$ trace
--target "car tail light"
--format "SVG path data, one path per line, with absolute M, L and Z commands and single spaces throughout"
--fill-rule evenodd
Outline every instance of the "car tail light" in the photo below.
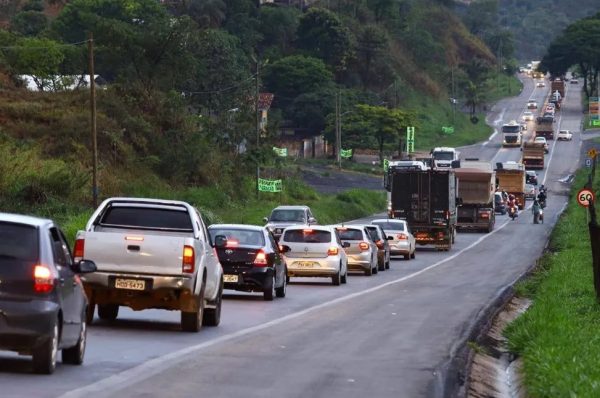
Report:
M 74 249 L 73 258 L 74 256 L 74 261 L 77 262 L 83 259 L 84 255 L 85 240 L 83 239 L 77 239 L 75 242 Z
M 329 248 L 327 253 L 329 257 L 330 256 L 335 256 L 339 254 L 339 250 L 338 247 L 333 246 Z
M 264 267 L 268 265 L 267 255 L 265 253 L 261 248 L 256 254 L 255 261 L 254 259 L 254 264 L 255 266 Z
M 483 212 L 482 212 L 479 214 L 481 218 L 488 218 L 489 220 L 490 216 L 490 213 L 487 211 Z
M 369 246 L 370 247 L 368 243 L 366 242 L 360 242 L 359 245 L 358 245 L 361 251 L 365 251 L 369 250 Z
M 314 230 L 312 229 L 303 229 L 303 233 L 306 234 L 310 234 L 314 232 Z
M 226 243 L 226 247 L 231 247 L 229 248 L 238 247 L 239 245 L 239 241 L 235 240 L 232 240 L 228 239 Z
M 396 238 L 399 240 L 408 240 L 408 236 L 406 234 L 402 233 L 398 234 L 397 234 Z
M 444 237 L 444 233 L 442 232 L 438 232 L 438 239 L 443 239 Z
M 53 290 L 54 286 L 54 276 L 50 268 L 44 265 L 36 265 L 34 268 L 34 291 L 37 293 L 49 293 Z
M 376 243 L 376 244 L 379 249 L 383 249 L 384 247 L 384 242 L 382 240 L 378 240 Z
M 195 269 L 195 255 L 194 248 L 191 246 L 185 245 L 183 250 L 182 271 L 182 272 L 187 273 L 193 273 Z

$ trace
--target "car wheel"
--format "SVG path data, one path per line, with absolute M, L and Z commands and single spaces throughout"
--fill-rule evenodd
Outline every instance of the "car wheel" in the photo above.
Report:
M 94 317 L 94 314 L 96 306 L 95 302 L 91 301 L 90 301 L 87 307 L 85 316 L 87 325 L 91 325 L 93 321 Z
M 197 309 L 191 312 L 181 312 L 181 325 L 182 331 L 187 332 L 197 332 L 201 329 L 202 325 L 204 310 L 204 300 L 205 282 L 203 282 L 200 292 L 198 300 Z
M 347 268 L 346 266 L 346 270 L 345 272 L 341 277 L 341 282 L 342 284 L 346 284 L 347 283 L 348 273 Z
M 290 276 L 288 275 L 286 275 L 286 283 L 289 284 L 290 282 Z
M 410 258 L 410 253 L 405 254 L 403 256 L 404 260 L 409 260 Z
M 337 286 L 339 286 L 341 283 L 341 267 L 336 274 L 331 277 L 332 281 L 332 285 Z
M 215 304 L 215 308 L 207 308 L 204 310 L 202 324 L 208 326 L 218 326 L 220 322 L 221 310 L 222 305 L 223 283 L 222 279 L 220 285 L 217 295 Z
M 373 268 L 370 267 L 369 269 L 364 271 L 365 275 L 368 276 L 372 276 L 373 274 Z
M 285 278 L 283 278 L 283 283 L 281 287 L 276 288 L 276 297 L 280 298 L 284 298 L 286 296 L 287 286 L 287 277 Z M 287 276 L 287 269 L 285 269 L 285 272 Z
M 388 259 L 385 263 L 385 268 L 389 270 L 390 268 L 390 259 Z
M 117 319 L 119 310 L 119 306 L 115 304 L 105 304 L 101 305 L 98 305 L 98 315 L 100 319 L 109 321 L 113 321 Z
M 275 276 L 274 276 L 267 282 L 267 286 L 264 287 L 263 292 L 263 299 L 266 301 L 271 301 L 274 299 L 275 293 Z
M 376 263 L 375 265 L 372 269 L 372 274 L 374 275 L 378 274 L 378 267 Z
M 33 350 L 33 367 L 35 372 L 41 374 L 52 374 L 56 367 L 57 356 L 58 352 L 59 332 L 58 319 L 53 326 L 50 335 L 47 340 L 38 347 Z
M 385 260 L 380 263 L 379 262 L 378 260 L 378 271 L 385 271 L 386 267 L 385 262 Z
M 415 259 L 416 255 L 416 250 L 414 250 L 411 255 L 411 258 L 414 259 Z
M 79 365 L 83 363 L 86 345 L 87 333 L 87 326 L 86 319 L 87 315 L 83 314 L 81 322 L 81 326 L 79 338 L 76 345 L 72 347 L 68 348 L 62 350 L 62 362 L 66 364 Z

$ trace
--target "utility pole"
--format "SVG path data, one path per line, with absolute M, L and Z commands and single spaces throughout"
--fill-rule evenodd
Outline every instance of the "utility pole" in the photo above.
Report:
M 341 144 L 341 88 L 336 94 L 336 106 L 335 110 L 336 114 L 336 153 L 338 168 L 341 169 L 341 149 L 342 151 Z
M 451 80 L 452 100 L 452 125 L 454 128 L 455 124 L 455 119 L 456 99 L 455 89 L 454 70 L 454 62 L 453 60 L 451 67 Z
M 93 205 L 96 209 L 98 205 L 98 180 L 97 176 L 98 168 L 98 157 L 97 134 L 96 111 L 96 101 L 94 73 L 94 49 L 93 32 L 88 32 L 88 65 L 90 84 L 90 103 L 91 125 L 91 130 L 93 150 L 93 168 L 92 179 Z
M 260 170 L 259 159 L 260 137 L 260 109 L 259 105 L 260 95 L 260 83 L 259 79 L 260 67 L 260 61 L 257 54 L 256 61 L 256 74 L 255 97 L 255 117 L 256 139 L 256 178 L 256 198 L 259 199 L 259 188 Z

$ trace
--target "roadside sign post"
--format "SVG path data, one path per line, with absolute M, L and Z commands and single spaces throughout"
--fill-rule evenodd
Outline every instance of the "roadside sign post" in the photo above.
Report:
M 345 159 L 349 159 L 351 158 L 353 154 L 353 150 L 351 149 L 346 150 L 342 149 L 340 149 L 340 156 Z
M 592 166 L 592 159 L 590 158 L 586 158 L 585 161 L 585 165 L 587 168 L 591 168 Z
M 258 190 L 261 192 L 269 192 L 273 193 L 282 192 L 282 181 L 281 179 L 275 180 L 270 180 L 259 178 L 258 183 Z
M 590 122 L 590 126 L 600 126 L 600 97 L 589 97 L 589 110 Z
M 594 202 L 595 196 L 592 190 L 590 189 L 584 188 L 579 191 L 577 195 L 577 201 L 579 205 L 586 208 L 590 206 L 590 202 Z
M 414 136 L 415 128 L 412 126 L 408 127 L 407 128 L 407 135 L 406 152 L 409 154 L 413 152 L 414 152 Z

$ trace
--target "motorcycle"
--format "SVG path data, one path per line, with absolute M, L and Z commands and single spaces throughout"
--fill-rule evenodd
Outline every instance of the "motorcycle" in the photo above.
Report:
M 546 200 L 544 199 L 538 199 L 539 204 L 542 210 L 543 209 L 546 207 Z
M 511 206 L 510 208 L 509 206 L 508 213 L 509 217 L 513 220 L 515 220 L 516 217 L 518 217 L 517 211 L 517 207 L 515 206 Z

